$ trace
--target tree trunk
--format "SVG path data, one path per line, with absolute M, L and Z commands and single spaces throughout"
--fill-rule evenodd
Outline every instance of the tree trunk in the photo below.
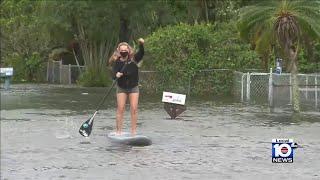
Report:
M 130 35 L 129 26 L 129 20 L 124 16 L 126 15 L 121 15 L 120 18 L 120 25 L 119 38 L 120 42 L 127 42 L 128 44 Z
M 204 7 L 205 13 L 206 23 L 209 23 L 208 11 L 207 2 L 206 0 L 202 1 L 204 2 Z
M 298 73 L 297 62 L 297 58 L 298 46 L 295 50 L 292 46 L 289 50 L 289 57 L 288 55 L 290 62 L 289 69 L 291 74 L 292 82 L 292 87 L 291 85 L 292 90 L 293 102 L 293 111 L 299 113 L 300 111 L 300 97 L 299 86 Z
M 293 62 L 292 71 L 291 69 L 292 82 L 293 82 L 292 86 L 293 104 L 293 111 L 296 112 L 300 112 L 300 95 L 299 88 L 298 83 L 299 85 L 298 76 L 297 77 L 298 72 L 296 62 Z

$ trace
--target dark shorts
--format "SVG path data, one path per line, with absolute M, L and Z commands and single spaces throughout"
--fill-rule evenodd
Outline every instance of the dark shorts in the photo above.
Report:
M 119 87 L 117 84 L 117 90 L 116 88 L 117 93 L 127 93 L 125 94 L 134 93 L 139 93 L 139 88 L 140 87 L 136 86 L 132 88 L 124 88 L 126 89 Z

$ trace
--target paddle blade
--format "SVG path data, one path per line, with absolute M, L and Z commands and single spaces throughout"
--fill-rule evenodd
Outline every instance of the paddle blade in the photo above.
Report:
M 93 116 L 90 118 L 82 124 L 79 130 L 79 132 L 82 136 L 87 137 L 91 134 L 93 124 L 93 120 L 94 116 Z

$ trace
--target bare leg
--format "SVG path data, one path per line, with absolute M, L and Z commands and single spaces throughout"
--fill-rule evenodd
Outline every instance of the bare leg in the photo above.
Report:
M 125 106 L 127 97 L 127 94 L 125 93 L 117 93 L 117 106 L 116 123 L 116 132 L 117 134 L 121 134 L 123 125 L 123 118 L 125 110 Z
M 136 128 L 138 113 L 138 107 L 139 93 L 130 93 L 129 96 L 130 103 L 131 117 L 131 134 L 134 135 L 136 134 Z

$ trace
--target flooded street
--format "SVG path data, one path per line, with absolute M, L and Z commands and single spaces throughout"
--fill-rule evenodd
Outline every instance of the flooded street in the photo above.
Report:
M 5 180 L 28 179 L 88 179 L 131 180 L 141 179 L 160 180 L 199 179 L 203 180 L 222 179 L 267 179 L 320 179 L 320 112 L 304 112 L 299 116 L 293 116 L 291 112 L 281 110 L 271 113 L 267 107 L 242 104 L 229 99 L 201 98 L 187 98 L 187 110 L 176 120 L 170 120 L 164 109 L 161 100 L 161 95 L 152 96 L 141 94 L 138 123 L 138 133 L 151 137 L 153 142 L 152 146 L 142 147 L 133 147 L 110 143 L 106 135 L 115 128 L 115 94 L 108 98 L 104 107 L 95 118 L 92 134 L 89 139 L 82 137 L 78 132 L 80 125 L 92 115 L 96 106 L 106 90 L 105 88 L 82 88 L 27 84 L 25 85 L 14 85 L 11 91 L 1 90 L 1 179 Z M 272 138 L 291 138 L 301 146 L 294 151 L 294 162 L 289 164 L 275 164 L 271 162 L 271 142 Z M 125 129 L 129 131 L 130 125 L 129 106 L 125 116 Z

